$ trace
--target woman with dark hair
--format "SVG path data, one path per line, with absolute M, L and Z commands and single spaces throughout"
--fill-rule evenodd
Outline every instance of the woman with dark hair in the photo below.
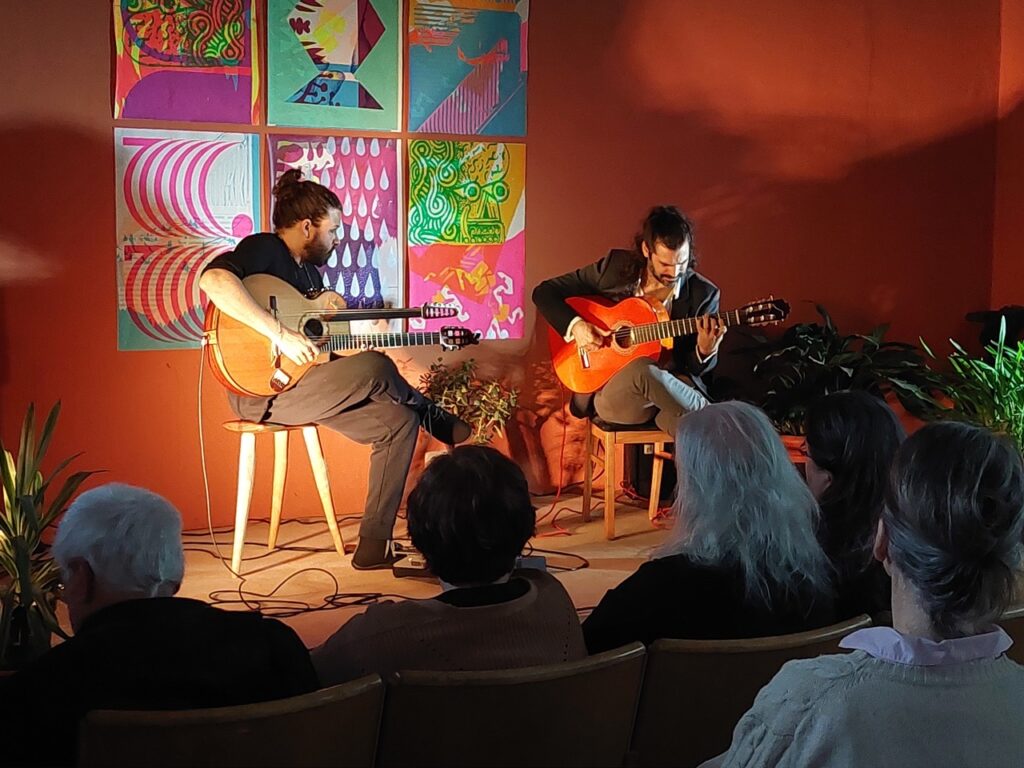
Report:
M 808 410 L 806 419 L 807 461 L 805 467 L 807 482 L 821 509 L 818 530 L 819 541 L 834 570 L 837 617 L 841 620 L 865 613 L 873 615 L 889 610 L 889 578 L 871 553 L 875 529 L 883 504 L 885 488 L 894 457 L 905 435 L 894 413 L 883 401 L 864 391 L 844 391 L 824 396 Z
M 1014 600 L 1024 535 L 1024 465 L 1014 445 L 979 427 L 949 422 L 927 425 L 903 443 L 896 456 L 874 542 L 874 553 L 891 577 L 893 626 L 862 629 L 841 641 L 853 653 L 789 662 L 758 695 L 752 708 L 737 725 L 730 752 L 710 764 L 730 766 L 863 766 L 905 768 L 1024 766 L 1024 668 L 1004 656 L 1013 641 L 994 623 Z
M 359 443 L 372 445 L 368 490 L 357 549 L 351 562 L 356 569 L 389 568 L 397 558 L 391 547 L 392 531 L 421 425 L 442 442 L 453 444 L 466 440 L 472 432 L 468 424 L 434 404 L 406 382 L 391 359 L 377 351 L 364 351 L 314 366 L 294 387 L 271 397 L 247 397 L 229 393 L 229 403 L 240 419 L 294 425 L 317 423 L 341 433 Z M 318 267 L 323 266 L 337 245 L 342 212 L 336 193 L 316 182 L 302 179 L 300 170 L 292 169 L 281 175 L 274 187 L 273 232 L 250 235 L 239 242 L 233 250 L 220 254 L 205 267 L 199 285 L 219 310 L 268 338 L 283 354 L 297 364 L 309 364 L 321 355 L 321 349 L 305 335 L 287 327 L 266 307 L 260 305 L 245 288 L 244 278 L 264 273 L 281 279 L 303 295 L 324 290 Z
M 582 626 L 589 653 L 595 653 L 638 640 L 647 643 L 659 638 L 743 638 L 796 632 L 829 624 L 833 617 L 828 563 L 814 535 L 818 505 L 789 459 L 779 437 L 765 414 L 754 406 L 737 401 L 712 404 L 681 419 L 676 435 L 676 459 L 679 481 L 675 506 L 675 525 L 660 551 L 616 588 L 608 592 Z
M 540 569 L 516 569 L 516 561 L 535 529 L 535 512 L 524 473 L 516 464 L 496 450 L 483 446 L 462 446 L 431 461 L 408 497 L 408 527 L 413 544 L 423 555 L 431 572 L 440 579 L 443 593 L 432 599 L 376 603 L 344 625 L 311 655 L 322 685 L 331 685 L 374 672 L 384 675 L 397 669 L 470 670 L 507 669 L 582 659 L 586 654 L 578 617 L 569 595 L 559 581 Z

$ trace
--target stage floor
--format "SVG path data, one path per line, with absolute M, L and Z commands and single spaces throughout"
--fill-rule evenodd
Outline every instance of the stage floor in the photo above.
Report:
M 357 603 L 370 595 L 384 594 L 400 598 L 424 598 L 440 592 L 436 579 L 395 578 L 390 571 L 355 571 L 334 549 L 323 516 L 283 520 L 275 553 L 266 552 L 267 521 L 250 522 L 242 567 L 243 581 L 234 577 L 217 555 L 206 530 L 186 533 L 186 572 L 180 595 L 220 603 L 227 608 L 244 608 L 243 600 L 271 615 L 277 615 L 294 628 L 309 648 L 319 644 L 339 626 L 365 608 Z M 558 503 L 557 525 L 570 533 L 553 536 L 549 513 L 531 543 L 538 550 L 556 550 L 565 554 L 546 554 L 550 571 L 562 581 L 579 610 L 591 609 L 608 590 L 634 571 L 665 538 L 665 531 L 652 528 L 645 509 L 623 500 L 616 504 L 617 540 L 606 541 L 603 534 L 603 505 L 596 504 L 591 522 L 584 523 L 579 513 L 582 498 L 577 494 L 564 496 Z M 358 518 L 342 519 L 340 527 L 347 544 L 353 544 L 357 538 Z M 230 558 L 231 531 L 218 529 L 216 537 L 223 557 Z M 552 497 L 536 497 L 539 518 L 551 510 Z M 586 568 L 562 572 L 552 566 L 571 568 L 582 565 L 581 557 L 590 563 Z M 405 522 L 400 519 L 395 532 L 404 537 Z M 307 604 L 321 610 L 295 612 Z

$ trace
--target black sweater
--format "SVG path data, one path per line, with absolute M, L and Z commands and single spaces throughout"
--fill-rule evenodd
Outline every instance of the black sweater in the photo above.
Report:
M 692 562 L 683 554 L 648 561 L 618 586 L 607 592 L 599 604 L 582 625 L 586 644 L 590 654 L 616 648 L 637 640 L 648 644 L 660 638 L 703 639 L 724 639 L 758 637 L 794 633 L 828 625 L 836 619 L 831 598 L 807 592 L 795 595 L 784 594 L 780 588 L 773 592 L 771 607 L 766 606 L 760 599 L 747 597 L 743 572 L 738 566 L 733 568 L 711 567 Z

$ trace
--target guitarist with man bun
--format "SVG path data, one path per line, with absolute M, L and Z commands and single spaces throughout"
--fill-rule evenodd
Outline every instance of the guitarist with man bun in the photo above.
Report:
M 659 362 L 646 357 L 636 358 L 612 376 L 594 395 L 574 395 L 571 412 L 580 417 L 595 414 L 609 423 L 642 424 L 654 418 L 659 427 L 673 435 L 680 416 L 707 405 L 707 390 L 701 376 L 713 368 L 726 327 L 715 314 L 719 311 L 720 289 L 694 270 L 693 225 L 675 206 L 659 206 L 652 209 L 644 221 L 633 250 L 614 249 L 598 262 L 538 284 L 532 298 L 541 315 L 566 342 L 575 342 L 582 356 L 609 344 L 609 332 L 580 318 L 565 300 L 572 297 L 597 296 L 613 301 L 639 296 L 663 305 L 672 319 L 698 316 L 696 333 L 673 338 L 672 350 L 665 350 Z
M 392 531 L 421 426 L 445 444 L 463 443 L 471 434 L 469 425 L 427 399 L 401 376 L 391 359 L 377 351 L 363 351 L 348 357 L 340 357 L 312 367 L 294 386 L 271 397 L 249 397 L 229 393 L 229 403 L 240 419 L 291 425 L 317 423 L 341 433 L 360 444 L 372 444 L 367 497 L 353 567 L 360 569 L 388 568 L 396 560 L 391 544 Z M 311 363 L 322 351 L 304 335 L 285 326 L 251 296 L 242 281 L 251 275 L 266 274 L 279 278 L 305 295 L 322 291 L 321 275 L 315 268 L 324 264 L 338 243 L 342 204 L 331 190 L 315 182 L 301 179 L 299 169 L 286 171 L 274 186 L 273 233 L 253 234 L 241 240 L 233 250 L 217 256 L 207 265 L 200 279 L 200 287 L 219 310 L 265 336 L 295 364 Z

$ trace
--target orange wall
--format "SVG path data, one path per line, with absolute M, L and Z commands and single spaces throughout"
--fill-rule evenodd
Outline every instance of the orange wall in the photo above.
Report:
M 963 314 L 988 304 L 991 281 L 1000 26 L 999 0 L 847 0 L 826 3 L 750 0 L 546 0 L 531 7 L 528 145 L 527 285 L 594 259 L 609 247 L 626 244 L 648 205 L 674 202 L 695 215 L 704 272 L 722 286 L 726 306 L 772 292 L 795 302 L 798 320 L 811 317 L 810 300 L 824 302 L 850 331 L 891 320 L 894 338 L 974 336 Z M 114 211 L 109 2 L 57 0 L 49 5 L 46 47 L 39 46 L 37 15 L 6 3 L 0 11 L 0 44 L 5 52 L 0 148 L 8 188 L 0 214 L 0 433 L 10 442 L 27 401 L 65 403 L 54 454 L 83 450 L 82 466 L 107 468 L 109 478 L 147 485 L 177 502 L 191 526 L 205 523 L 196 418 L 197 352 L 117 353 L 115 337 Z M 482 345 L 473 355 L 523 389 L 523 405 L 508 440 L 539 491 L 557 482 L 561 406 L 538 334 L 521 342 Z M 231 520 L 236 441 L 216 425 L 230 414 L 216 383 L 207 377 L 203 405 L 215 523 Z M 359 512 L 365 487 L 366 450 L 329 435 L 324 444 L 342 512 Z M 286 507 L 293 514 L 318 514 L 304 459 L 296 448 Z M 435 356 L 425 353 L 398 357 L 412 376 Z M 579 430 L 570 430 L 569 467 L 577 463 Z M 255 498 L 254 515 L 265 514 L 266 491 Z
M 997 308 L 1009 304 L 1024 304 L 1024 195 L 1024 0 L 1003 0 L 999 88 L 998 164 L 997 176 L 991 306 Z

